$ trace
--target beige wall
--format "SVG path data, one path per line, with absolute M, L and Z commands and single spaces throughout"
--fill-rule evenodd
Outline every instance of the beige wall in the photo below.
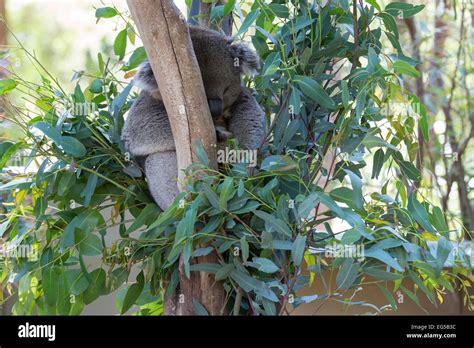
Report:
M 407 295 L 402 292 L 402 298 L 396 294 L 392 294 L 399 308 L 395 311 L 391 310 L 383 311 L 382 315 L 424 315 L 428 314 L 437 315 L 456 315 L 460 314 L 469 315 L 474 315 L 474 311 L 469 311 L 463 304 L 463 295 L 457 292 L 451 293 L 447 290 L 443 297 L 443 303 L 435 306 L 427 299 L 421 291 L 417 292 L 421 307 L 425 308 L 426 312 L 411 300 Z M 377 313 L 375 309 L 365 306 L 356 305 L 352 306 L 345 305 L 334 300 L 327 300 L 325 301 L 316 301 L 302 305 L 296 308 L 291 314 L 298 315 L 358 315 L 370 313 Z M 373 304 L 379 308 L 389 303 L 378 287 L 374 284 L 361 285 L 362 290 L 357 292 L 351 301 L 364 301 Z M 308 296 L 318 294 L 324 294 L 326 291 L 320 278 L 316 275 L 313 285 L 298 292 L 298 296 Z M 352 296 L 355 290 L 345 292 L 342 296 L 335 299 L 343 300 Z M 412 281 L 405 281 L 401 284 L 413 292 L 414 285 Z M 329 286 L 331 276 L 329 272 L 323 274 L 326 283 Z M 333 289 L 337 288 L 335 281 L 335 273 L 332 278 L 331 286 Z M 392 292 L 393 283 L 386 282 L 390 292 Z M 367 283 L 376 280 L 369 277 L 365 280 Z M 474 291 L 471 291 L 472 296 Z

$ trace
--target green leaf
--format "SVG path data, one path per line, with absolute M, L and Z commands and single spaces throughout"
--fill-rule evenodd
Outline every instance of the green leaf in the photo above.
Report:
M 406 62 L 401 60 L 397 60 L 393 65 L 394 71 L 400 74 L 407 75 L 412 77 L 417 78 L 421 76 L 421 73 L 409 64 Z
M 90 279 L 90 283 L 88 288 L 83 294 L 85 304 L 88 304 L 96 300 L 100 296 L 104 294 L 106 290 L 105 284 L 106 280 L 106 274 L 105 270 L 101 268 L 97 268 L 89 274 Z
M 287 6 L 281 4 L 273 3 L 269 5 L 270 11 L 280 18 L 288 18 L 289 16 L 289 11 L 287 7 Z
M 397 148 L 383 139 L 379 137 L 372 135 L 368 135 L 363 139 L 362 143 L 369 149 L 375 147 L 386 147 L 391 149 L 397 151 Z
M 97 94 L 102 93 L 103 89 L 103 81 L 100 79 L 97 79 L 93 80 L 89 88 L 89 90 L 93 93 Z
M 271 241 L 272 245 L 272 249 L 279 250 L 292 250 L 293 244 L 290 240 L 273 240 Z
M 85 197 L 84 202 L 84 206 L 89 206 L 92 197 L 95 191 L 98 179 L 98 177 L 95 173 L 91 173 L 88 178 L 87 183 L 84 189 L 81 193 L 81 197 Z
M 65 152 L 75 157 L 81 158 L 85 156 L 87 152 L 86 148 L 85 147 L 78 139 L 68 136 L 61 136 L 61 141 L 58 145 L 62 147 Z
M 15 80 L 11 79 L 4 79 L 0 80 L 0 95 L 4 95 L 10 92 L 16 88 L 17 84 L 17 83 Z
M 403 276 L 395 273 L 383 271 L 377 268 L 373 267 L 363 268 L 364 273 L 365 273 L 375 278 L 380 279 L 391 281 L 394 281 L 399 280 L 403 278 Z
M 403 206 L 406 206 L 407 202 L 407 194 L 406 189 L 402 182 L 401 181 L 397 181 L 396 186 L 402 202 Z
M 118 13 L 114 8 L 110 7 L 103 7 L 101 8 L 97 8 L 95 14 L 96 18 L 111 18 L 118 15 Z
M 380 285 L 381 284 L 376 283 L 376 284 L 391 306 L 393 310 L 397 310 L 398 307 L 397 306 L 395 300 L 393 296 L 385 287 Z
M 436 264 L 438 271 L 441 271 L 447 260 L 450 253 L 453 248 L 452 244 L 451 243 L 448 239 L 443 236 L 438 240 L 437 245 Z
M 353 244 L 361 238 L 361 235 L 359 231 L 355 229 L 350 229 L 344 233 L 341 239 L 341 242 L 348 245 Z
M 127 98 L 133 86 L 133 83 L 129 83 L 119 94 L 118 96 L 113 99 L 111 109 L 112 113 L 118 112 L 125 104 L 127 100 Z
M 63 234 L 61 241 L 61 245 L 64 247 L 71 247 L 74 243 L 75 239 L 75 235 L 74 233 L 76 228 L 81 229 L 86 235 L 92 232 L 103 218 L 100 213 L 96 210 L 87 210 L 72 219 L 66 227 Z
M 60 132 L 49 124 L 45 122 L 40 121 L 35 123 L 33 127 L 41 131 L 44 135 L 50 139 L 57 145 L 61 147 L 67 153 L 76 157 L 82 157 L 86 155 L 86 149 L 84 145 L 80 141 L 75 138 L 68 136 L 62 136 Z
M 371 73 L 375 72 L 377 68 L 380 63 L 380 58 L 372 47 L 369 47 L 368 50 L 368 64 L 367 68 L 366 68 L 369 73 Z
M 237 215 L 239 215 L 250 212 L 254 211 L 261 205 L 259 202 L 255 201 L 250 201 L 246 203 L 245 206 L 240 209 L 236 210 L 232 210 L 231 212 Z
M 316 205 L 319 201 L 318 196 L 314 193 L 305 198 L 303 202 L 299 204 L 298 209 L 298 216 L 305 219 L 309 216 L 312 210 L 315 209 Z
M 399 287 L 407 294 L 409 298 L 419 306 L 420 306 L 419 300 L 415 293 L 409 290 L 402 285 Z
M 343 104 L 345 109 L 347 110 L 349 107 L 350 96 L 347 81 L 345 80 L 341 80 L 342 99 Z
M 385 155 L 382 149 L 378 149 L 375 153 L 374 155 L 372 171 L 372 175 L 371 178 L 374 179 L 374 178 L 377 179 L 381 171 L 384 161 Z
M 137 277 L 137 282 L 131 285 L 128 289 L 126 293 L 125 297 L 123 301 L 123 305 L 121 311 L 122 316 L 125 312 L 126 312 L 134 305 L 136 301 L 139 297 L 143 290 L 144 284 L 144 279 L 143 272 L 141 272 Z
M 229 0 L 225 3 L 224 7 L 224 11 L 223 15 L 226 16 L 230 14 L 233 10 L 235 5 L 236 0 Z
M 0 170 L 4 168 L 4 167 L 11 158 L 14 155 L 27 144 L 23 141 L 20 141 L 13 145 L 8 145 L 6 149 L 2 155 L 1 154 L 0 163 Z M 19 180 L 17 181 L 13 181 L 7 182 L 3 185 L 2 185 L 0 190 L 5 190 L 5 188 L 14 185 L 13 183 L 18 182 L 18 183 L 22 181 Z M 23 181 L 24 182 L 27 180 Z
M 240 240 L 242 255 L 242 259 L 244 263 L 247 262 L 249 255 L 249 244 L 246 239 L 244 235 Z
M 277 314 L 276 307 L 275 303 L 270 301 L 266 299 L 262 299 L 263 306 L 265 311 L 265 314 L 271 316 L 276 316 Z
M 293 244 L 291 252 L 293 262 L 296 266 L 300 266 L 303 259 L 304 253 L 306 249 L 306 236 L 299 234 L 298 235 L 294 241 Z
M 399 34 L 397 25 L 392 15 L 389 14 L 385 12 L 381 12 L 376 15 L 382 18 L 382 19 L 387 30 L 393 34 L 396 41 L 396 44 L 399 46 L 398 42 Z
M 59 277 L 60 269 L 57 267 L 47 267 L 42 269 L 42 275 L 41 284 L 43 289 L 45 301 L 50 305 L 55 305 L 58 297 L 59 296 L 58 291 L 57 285 L 59 281 Z
M 433 206 L 433 212 L 430 216 L 430 220 L 431 224 L 435 227 L 438 232 L 446 237 L 448 237 L 449 233 L 449 229 L 446 223 L 446 221 L 443 213 L 441 209 L 440 208 L 435 206 L 434 208 Z
M 213 7 L 211 11 L 210 18 L 211 20 L 215 20 L 224 16 L 224 5 L 217 5 Z
M 353 284 L 357 278 L 360 265 L 351 258 L 347 258 L 342 264 L 340 268 L 336 277 L 336 283 L 339 288 L 345 289 L 349 289 Z
M 75 295 L 79 295 L 83 293 L 88 287 L 89 286 L 89 282 L 83 273 L 80 269 L 68 269 L 65 274 L 66 277 L 69 285 L 71 293 Z
M 294 86 L 293 86 L 289 101 L 289 106 L 293 112 L 293 114 L 297 115 L 300 113 L 301 109 L 301 92 Z
M 307 76 L 300 75 L 296 75 L 294 81 L 299 85 L 301 90 L 306 96 L 310 98 L 315 102 L 329 110 L 333 110 L 336 109 L 336 105 L 334 102 L 319 83 L 311 78 Z
M 256 216 L 265 221 L 266 224 L 274 230 L 274 231 L 284 235 L 290 237 L 292 236 L 292 232 L 290 228 L 288 226 L 283 220 L 279 219 L 274 216 L 267 213 L 259 210 L 255 210 L 254 213 Z
M 157 218 L 160 213 L 160 212 L 157 206 L 153 203 L 149 203 L 142 209 L 140 213 L 134 220 L 132 224 L 127 230 L 126 233 L 128 235 L 133 232 L 139 229 L 140 227 L 152 222 Z
M 195 314 L 201 316 L 208 316 L 209 314 L 203 305 L 197 301 L 193 299 L 193 309 Z
M 207 166 L 209 165 L 209 159 L 207 154 L 200 140 L 196 140 L 196 144 L 195 153 L 199 161 L 203 164 Z
M 337 201 L 347 204 L 350 207 L 354 209 L 359 209 L 361 208 L 360 204 L 358 208 L 357 204 L 358 200 L 359 202 L 361 197 L 357 197 L 354 191 L 346 187 L 338 187 L 333 190 L 329 193 L 331 197 Z
M 374 258 L 379 260 L 393 268 L 403 273 L 404 269 L 388 252 L 378 248 L 369 248 L 371 249 L 365 251 L 364 256 L 367 257 Z
M 418 183 L 421 179 L 421 174 L 419 170 L 415 167 L 413 163 L 407 161 L 401 160 L 402 161 L 398 161 L 399 166 L 403 173 L 405 175 L 410 179 Z
M 227 264 L 223 266 L 216 272 L 215 276 L 215 280 L 217 281 L 220 281 L 226 279 L 235 268 L 236 267 L 232 264 Z
M 242 197 L 245 191 L 245 187 L 244 183 L 242 179 L 239 179 L 238 191 L 237 193 L 238 197 Z
M 335 201 L 323 192 L 317 192 L 315 193 L 314 193 L 320 202 L 324 205 L 332 212 L 337 216 L 343 219 L 345 219 L 344 218 L 346 214 L 345 214 L 343 209 L 337 205 Z
M 205 272 L 207 273 L 214 274 L 218 272 L 221 268 L 222 266 L 218 264 L 206 263 L 200 263 L 198 264 L 194 264 L 190 266 L 190 270 L 193 271 Z
M 205 248 L 199 248 L 195 250 L 194 251 L 192 255 L 194 257 L 198 257 L 205 256 L 211 253 L 214 249 L 213 247 L 207 247 Z
M 377 0 L 365 0 L 365 2 L 371 5 L 379 11 L 381 11 L 381 7 L 380 6 L 377 2 Z
M 350 206 L 351 207 L 355 209 L 363 210 L 364 201 L 363 197 L 362 186 L 363 184 L 361 178 L 351 171 L 346 169 L 344 171 L 347 173 L 351 181 L 351 185 L 353 189 L 353 201 Z
M 233 280 L 236 281 L 239 286 L 246 292 L 254 291 L 258 289 L 263 287 L 264 283 L 236 269 L 234 269 L 230 275 Z
M 219 198 L 217 195 L 206 182 L 203 185 L 203 191 L 210 204 L 216 209 L 220 212 L 221 211 L 223 210 L 223 207 L 220 205 Z
M 416 198 L 416 193 L 412 192 L 408 198 L 408 203 L 407 208 L 410 213 L 417 223 L 419 223 L 422 228 L 431 233 L 435 233 L 434 229 L 431 225 L 429 221 L 429 217 L 427 212 L 425 208 Z
M 402 19 L 408 18 L 413 16 L 418 13 L 424 9 L 425 5 L 415 5 L 407 3 L 399 2 L 393 2 L 389 4 L 385 7 L 385 11 L 395 17 Z
M 265 273 L 274 273 L 280 270 L 278 266 L 274 264 L 271 260 L 264 258 L 253 258 L 252 262 L 250 265 Z
M 256 8 L 249 13 L 243 22 L 236 36 L 239 36 L 247 31 L 248 29 L 253 23 L 256 19 L 260 13 L 260 8 Z
M 125 30 L 120 31 L 116 38 L 115 37 L 114 46 L 114 52 L 118 57 L 119 60 L 122 60 L 124 57 L 126 52 L 127 42 L 127 29 L 123 29 Z
M 424 293 L 430 301 L 430 302 L 435 303 L 435 299 L 433 293 L 424 285 L 422 280 L 420 279 L 416 273 L 411 270 L 408 271 L 410 277 L 414 282 Z
M 57 129 L 53 127 L 48 123 L 41 121 L 34 124 L 33 123 L 33 127 L 39 130 L 47 137 L 57 144 L 61 143 L 61 134 Z
M 233 187 L 233 178 L 231 177 L 226 177 L 222 185 L 222 188 L 219 199 L 219 206 L 223 208 L 221 209 L 227 210 L 227 203 L 231 197 L 235 192 L 234 188 Z
M 130 57 L 129 60 L 122 70 L 127 71 L 128 71 L 132 70 L 136 68 L 142 63 L 146 60 L 147 56 L 145 49 L 142 45 L 141 47 L 136 48 Z
M 269 156 L 265 158 L 262 162 L 261 166 L 261 170 L 268 171 L 280 171 L 280 172 L 292 170 L 297 167 L 296 163 L 288 156 L 272 155 L 274 156 Z
M 75 240 L 78 245 L 78 249 L 81 254 L 87 256 L 94 256 L 102 254 L 102 242 L 100 238 L 92 233 L 87 234 L 81 230 L 75 230 Z
M 99 52 L 97 55 L 98 64 L 99 70 L 101 73 L 102 74 L 104 74 L 105 70 L 105 63 L 103 57 L 103 55 Z

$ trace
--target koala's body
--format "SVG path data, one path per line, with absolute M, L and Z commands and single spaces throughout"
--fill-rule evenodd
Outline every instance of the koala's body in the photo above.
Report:
M 259 60 L 255 53 L 243 44 L 234 44 L 231 39 L 208 29 L 191 26 L 189 30 L 195 54 L 198 61 L 209 106 L 215 124 L 218 141 L 222 142 L 231 137 L 235 137 L 242 148 L 254 150 L 258 149 L 265 136 L 265 123 L 264 114 L 251 92 L 242 83 L 241 74 L 253 75 L 259 67 Z M 135 79 L 135 84 L 142 90 L 130 110 L 123 129 L 122 136 L 126 149 L 143 164 L 150 192 L 160 208 L 165 209 L 171 204 L 178 193 L 176 177 L 178 173 L 175 145 L 170 124 L 160 93 L 158 85 L 166 82 L 156 81 L 149 63 L 145 62 L 141 67 Z

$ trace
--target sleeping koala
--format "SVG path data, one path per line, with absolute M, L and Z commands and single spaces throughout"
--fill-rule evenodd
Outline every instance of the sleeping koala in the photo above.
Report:
M 236 44 L 229 38 L 209 29 L 191 26 L 189 30 L 194 50 L 200 69 L 209 107 L 216 129 L 216 134 L 220 144 L 230 137 L 235 137 L 243 149 L 257 150 L 265 136 L 265 126 L 264 113 L 250 91 L 244 86 L 241 78 L 242 74 L 254 75 L 259 66 L 259 60 L 256 53 L 243 44 Z M 150 192 L 156 202 L 163 210 L 169 207 L 178 193 L 176 178 L 178 174 L 175 145 L 169 120 L 160 93 L 158 85 L 165 82 L 156 82 L 150 63 L 146 62 L 141 66 L 134 83 L 142 90 L 130 110 L 123 128 L 122 136 L 126 149 L 143 164 Z

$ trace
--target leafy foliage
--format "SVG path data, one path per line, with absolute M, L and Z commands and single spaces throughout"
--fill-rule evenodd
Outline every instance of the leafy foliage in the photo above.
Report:
M 404 77 L 416 77 L 415 61 L 401 51 L 395 15 L 412 16 L 423 8 L 394 2 L 383 9 L 373 0 L 352 13 L 348 0 L 341 0 L 320 8 L 302 0 L 264 2 L 256 1 L 245 15 L 235 1 L 212 12 L 215 20 L 233 11 L 241 15 L 237 36 L 250 37 L 263 62 L 261 74 L 253 81 L 260 103 L 268 115 L 268 143 L 272 154 L 250 170 L 245 163 L 226 165 L 219 173 L 208 168 L 206 153 L 198 153 L 201 162 L 188 167 L 188 187 L 168 210 L 161 213 L 148 195 L 139 166 L 125 153 L 120 140 L 123 117 L 136 96 L 130 84 L 116 80 L 114 70 L 121 70 L 129 79 L 145 56 L 144 47 L 137 47 L 126 57 L 127 47 L 135 44 L 135 31 L 129 21 L 114 40 L 114 58 L 98 55 L 97 71 L 81 78 L 89 83 L 85 89 L 78 84 L 73 93 L 65 93 L 45 71 L 42 86 L 30 85 L 19 77 L 2 82 L 2 94 L 14 89 L 34 99 L 38 112 L 33 118 L 18 107 L 10 106 L 19 124 L 24 126 L 25 137 L 15 144 L 2 144 L 2 166 L 18 151 L 30 150 L 29 161 L 38 164 L 38 171 L 7 181 L 0 189 L 7 195 L 1 233 L 11 243 L 37 245 L 41 248 L 37 261 L 10 257 L 2 267 L 2 280 L 10 273 L 18 285 L 19 299 L 13 311 L 18 314 L 79 314 L 85 305 L 121 287 L 116 301 L 122 315 L 136 303 L 142 308 L 139 314 L 160 313 L 162 291 L 174 292 L 179 282 L 178 259 L 182 258 L 186 277 L 196 271 L 206 271 L 223 283 L 228 295 L 227 305 L 237 314 L 283 315 L 304 302 L 336 300 L 349 304 L 369 304 L 351 302 L 351 295 L 371 277 L 375 279 L 391 308 L 396 308 L 391 292 L 400 289 L 417 303 L 420 291 L 434 303 L 446 289 L 453 291 L 453 281 L 471 276 L 469 259 L 461 248 L 454 257 L 450 231 L 442 212 L 416 191 L 423 184 L 421 174 L 413 163 L 418 149 L 413 129 L 427 115 L 407 112 L 386 113 L 386 106 L 395 102 L 416 110 L 424 110 L 418 98 L 404 88 Z M 325 293 L 299 297 L 298 290 L 313 283 L 318 275 L 337 269 L 336 288 L 327 283 Z M 337 247 L 362 247 L 362 255 L 328 256 L 328 250 Z M 113 8 L 101 8 L 96 10 L 96 18 L 127 17 Z M 196 258 L 217 251 L 219 264 L 196 263 Z M 119 226 L 119 235 L 111 244 L 105 240 L 113 226 Z M 380 191 L 370 193 L 370 180 L 383 179 Z M 134 283 L 127 283 L 133 264 L 141 267 Z M 87 266 L 92 257 L 100 257 L 102 265 L 94 270 Z M 403 279 L 412 279 L 417 289 L 409 289 L 402 285 Z M 194 303 L 195 313 L 206 314 L 206 309 L 198 302 Z M 390 54 L 383 50 L 387 41 L 395 48 Z M 453 269 L 444 269 L 448 261 Z M 255 26 L 255 34 L 247 34 Z M 389 175 L 381 175 L 384 168 Z M 82 105 L 90 108 L 77 110 Z

